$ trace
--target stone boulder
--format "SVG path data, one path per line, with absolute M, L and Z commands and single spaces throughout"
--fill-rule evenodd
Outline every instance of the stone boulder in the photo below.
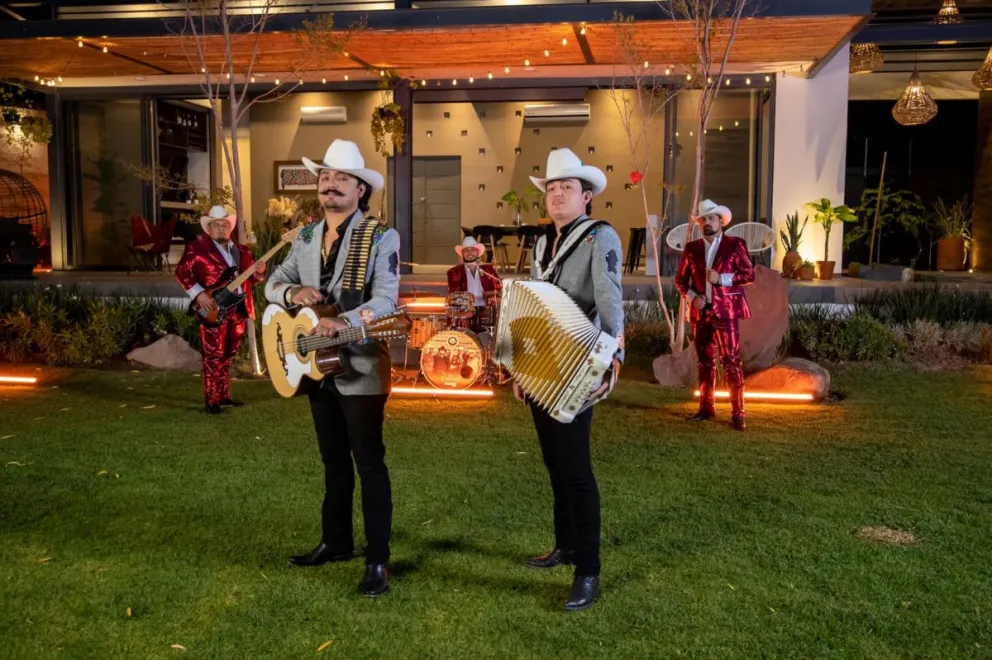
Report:
M 914 269 L 896 265 L 876 264 L 871 266 L 862 266 L 859 271 L 859 278 L 869 281 L 913 283 L 914 279 Z
M 663 355 L 655 359 L 653 363 L 653 369 L 654 375 L 659 384 L 670 387 L 692 387 L 697 381 L 696 354 L 694 346 L 690 344 L 687 349 L 676 355 L 670 354 Z
M 814 362 L 799 358 L 787 358 L 778 364 L 749 376 L 745 380 L 745 387 L 754 391 L 773 392 L 812 393 L 817 401 L 821 400 L 826 397 L 829 391 L 831 377 L 829 371 Z
M 149 345 L 134 350 L 127 355 L 128 360 L 156 368 L 192 371 L 198 370 L 202 367 L 201 355 L 190 346 L 185 340 L 178 336 L 169 334 Z
M 788 280 L 782 278 L 778 272 L 757 264 L 755 268 L 755 283 L 743 287 L 751 312 L 751 318 L 740 322 L 741 359 L 745 373 L 750 373 L 765 369 L 776 363 L 782 341 L 788 328 L 789 318 L 789 287 Z

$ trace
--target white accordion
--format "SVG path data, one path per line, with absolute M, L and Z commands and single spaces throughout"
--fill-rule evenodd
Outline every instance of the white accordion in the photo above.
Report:
M 618 340 L 597 328 L 566 292 L 554 284 L 538 281 L 508 281 L 504 282 L 493 360 L 508 370 L 527 396 L 559 422 L 567 423 L 596 401 L 590 401 L 591 394 L 601 385 L 618 349 Z

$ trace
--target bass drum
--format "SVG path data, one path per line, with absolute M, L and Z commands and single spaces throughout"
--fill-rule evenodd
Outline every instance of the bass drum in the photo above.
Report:
M 482 344 L 474 332 L 466 330 L 448 330 L 439 333 L 430 338 L 421 350 L 420 367 L 427 381 L 436 388 L 446 390 L 454 390 L 467 389 L 477 382 L 484 372 L 486 365 Z

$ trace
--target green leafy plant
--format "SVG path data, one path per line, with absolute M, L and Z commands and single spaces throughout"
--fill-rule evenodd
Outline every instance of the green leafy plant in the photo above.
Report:
M 876 231 L 876 240 L 880 253 L 881 244 L 892 245 L 912 245 L 905 237 L 911 237 L 916 244 L 916 255 L 910 260 L 915 263 L 924 246 L 920 240 L 921 230 L 925 227 L 927 214 L 925 208 L 917 195 L 905 190 L 890 190 L 886 187 L 879 206 L 877 189 L 865 189 L 855 212 L 858 218 L 858 225 L 845 231 L 844 244 L 846 249 L 861 243 L 865 251 L 864 256 L 869 264 L 877 260 L 877 255 L 869 255 L 870 239 L 873 226 Z M 876 208 L 879 209 L 878 227 L 875 227 Z
M 854 300 L 855 309 L 868 314 L 886 323 L 894 325 L 899 324 L 905 325 L 917 320 L 928 320 L 943 325 L 964 322 L 992 324 L 992 293 L 982 290 L 964 291 L 936 284 L 919 286 L 878 289 L 860 295 Z
M 394 151 L 401 151 L 405 142 L 405 121 L 401 113 L 401 106 L 391 101 L 385 101 L 373 109 L 371 124 L 371 130 L 375 148 L 379 153 L 388 158 L 392 153 L 387 147 L 387 145 L 392 147 Z
M 832 226 L 836 222 L 855 222 L 857 218 L 853 211 L 846 205 L 833 206 L 831 202 L 828 198 L 822 198 L 806 204 L 814 211 L 814 221 L 824 227 L 825 235 L 825 242 L 824 261 L 830 261 L 829 256 L 829 239 Z
M 939 197 L 934 204 L 931 218 L 932 226 L 941 238 L 964 237 L 966 246 L 970 247 L 971 239 L 970 233 L 971 215 L 971 207 L 966 197 L 949 206 Z
M 784 249 L 788 252 L 797 252 L 802 239 L 802 235 L 810 218 L 807 214 L 800 227 L 799 220 L 798 210 L 795 214 L 786 216 L 785 230 L 780 230 L 780 236 Z

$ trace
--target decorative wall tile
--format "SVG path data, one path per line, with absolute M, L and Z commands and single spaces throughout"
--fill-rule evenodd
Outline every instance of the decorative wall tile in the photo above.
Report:
M 520 155 L 522 153 L 522 149 L 520 147 L 516 147 L 515 150 L 514 149 L 516 155 Z
M 467 137 L 468 135 L 468 131 L 466 130 L 462 130 L 461 132 L 461 136 L 463 137 Z
M 605 208 L 607 209 L 611 209 L 613 208 L 613 204 L 611 201 L 607 201 L 605 204 Z
M 607 165 L 606 168 L 606 172 L 613 172 L 614 170 L 614 169 L 613 165 Z
M 485 191 L 486 189 L 486 184 L 479 184 L 478 186 L 478 190 L 481 191 Z
M 433 137 L 433 131 L 431 130 L 427 130 L 426 133 L 426 137 L 430 138 Z
M 504 167 L 500 165 L 501 166 L 497 166 L 496 169 L 497 173 L 503 173 L 504 171 Z
M 450 112 L 444 112 L 443 115 L 444 119 L 450 119 L 451 117 Z
M 479 148 L 478 151 L 479 155 L 480 155 L 484 156 L 486 153 L 486 149 L 484 148 Z
M 540 130 L 539 128 L 535 128 L 534 130 L 533 128 L 533 134 L 536 135 L 540 135 Z
M 532 168 L 532 172 L 537 173 L 541 172 L 540 171 L 540 166 L 536 165 L 535 164 Z
M 589 146 L 588 149 L 588 153 L 591 154 L 595 154 L 596 150 L 595 146 Z
M 479 111 L 478 115 L 480 119 L 486 119 L 487 115 L 486 111 Z
M 503 203 L 504 202 L 500 201 L 496 203 L 496 207 L 498 211 L 499 210 L 503 209 Z
M 522 111 L 520 110 L 516 110 L 515 112 L 515 116 L 518 117 L 522 117 Z

